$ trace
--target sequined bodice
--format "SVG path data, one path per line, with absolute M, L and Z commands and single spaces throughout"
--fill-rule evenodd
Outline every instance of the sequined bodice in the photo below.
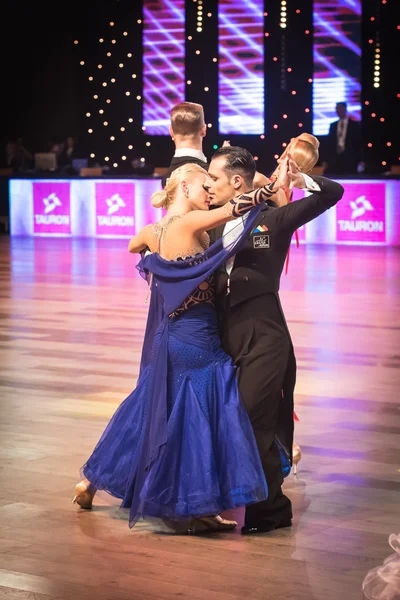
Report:
M 183 312 L 196 305 L 202 303 L 208 303 L 214 305 L 215 293 L 215 287 L 214 278 L 213 276 L 200 284 L 188 297 L 178 309 L 169 315 L 172 318 L 177 316 Z M 171 260 L 181 261 L 196 257 L 209 247 L 210 241 L 208 234 L 204 232 L 199 246 L 186 251 L 184 255 L 182 253 L 178 254 Z M 167 230 L 170 224 L 183 215 L 175 215 L 163 224 L 157 223 L 152 225 L 153 231 L 158 241 L 158 252 L 160 249 L 160 245 L 161 239 Z

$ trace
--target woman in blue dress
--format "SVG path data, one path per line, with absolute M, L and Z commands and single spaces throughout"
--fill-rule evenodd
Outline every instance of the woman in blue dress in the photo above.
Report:
M 141 252 L 147 248 L 152 252 L 140 261 L 138 269 L 151 286 L 151 299 L 137 387 L 119 406 L 82 470 L 84 478 L 76 487 L 74 502 L 89 510 L 97 490 L 104 490 L 121 499 L 121 507 L 130 509 L 130 527 L 141 517 L 157 517 L 174 524 L 184 523 L 193 530 L 221 530 L 234 528 L 238 523 L 223 519 L 218 515 L 223 511 L 267 499 L 267 487 L 250 421 L 240 401 L 235 370 L 230 358 L 222 349 L 219 337 L 214 302 L 213 272 L 245 243 L 262 204 L 274 195 L 287 171 L 287 160 L 282 166 L 282 176 L 268 186 L 235 198 L 226 206 L 209 211 L 208 194 L 203 187 L 208 174 L 198 165 L 186 164 L 173 172 L 164 190 L 153 194 L 152 205 L 166 209 L 166 214 L 159 223 L 145 227 L 129 243 L 129 252 Z M 245 226 L 228 244 L 221 241 L 209 247 L 207 231 L 245 214 L 249 213 Z

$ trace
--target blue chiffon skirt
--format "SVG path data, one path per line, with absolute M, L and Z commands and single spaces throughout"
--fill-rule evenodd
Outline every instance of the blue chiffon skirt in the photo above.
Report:
M 267 486 L 250 421 L 240 401 L 235 368 L 230 359 L 221 348 L 214 307 L 208 304 L 200 304 L 169 320 L 167 333 L 158 332 L 154 338 L 155 354 L 162 335 L 166 335 L 166 369 L 161 370 L 152 362 L 142 371 L 135 390 L 125 399 L 115 413 L 90 457 L 82 469 L 84 475 L 96 488 L 104 490 L 121 499 L 123 508 L 132 508 L 132 499 L 136 493 L 139 497 L 130 520 L 131 525 L 140 517 L 162 517 L 180 519 L 220 513 L 225 510 L 267 499 Z M 158 412 L 166 407 L 166 439 L 142 477 L 138 475 L 143 449 L 149 437 L 150 420 L 148 416 L 151 387 L 157 393 Z

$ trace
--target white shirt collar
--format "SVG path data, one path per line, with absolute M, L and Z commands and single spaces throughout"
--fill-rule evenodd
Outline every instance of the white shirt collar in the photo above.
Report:
M 174 157 L 178 157 L 189 156 L 195 158 L 204 162 L 207 162 L 207 159 L 203 152 L 195 149 L 187 148 L 183 148 L 181 149 L 177 149 L 175 152 Z

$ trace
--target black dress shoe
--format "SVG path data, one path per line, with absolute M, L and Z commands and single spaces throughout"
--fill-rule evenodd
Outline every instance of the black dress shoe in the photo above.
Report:
M 241 528 L 241 532 L 243 535 L 247 535 L 265 533 L 273 531 L 277 529 L 284 528 L 292 526 L 292 522 L 289 518 L 289 520 L 278 522 L 280 523 L 274 524 L 268 523 L 251 526 L 245 525 Z

